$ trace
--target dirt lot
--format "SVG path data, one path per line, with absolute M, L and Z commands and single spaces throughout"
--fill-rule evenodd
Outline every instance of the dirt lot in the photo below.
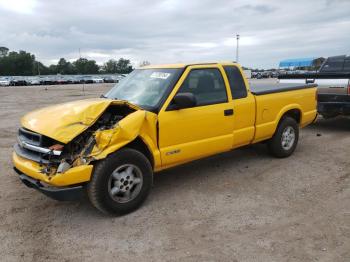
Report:
M 262 144 L 248 147 L 156 174 L 153 191 L 142 208 L 126 216 L 114 218 L 101 215 L 85 200 L 78 202 L 57 202 L 23 186 L 12 169 L 10 158 L 21 116 L 30 110 L 54 103 L 98 96 L 110 87 L 106 86 L 89 85 L 83 95 L 82 86 L 61 86 L 49 87 L 47 91 L 42 87 L 0 88 L 0 176 L 0 249 L 1 261 L 201 261 L 350 261 L 350 119 L 322 120 L 302 131 L 298 148 L 292 157 L 283 160 L 271 158 Z

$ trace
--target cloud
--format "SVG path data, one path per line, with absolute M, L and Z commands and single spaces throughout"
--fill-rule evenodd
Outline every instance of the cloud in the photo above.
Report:
M 29 14 L 33 13 L 34 10 L 37 4 L 38 3 L 34 0 L 0 0 L 0 8 L 13 12 L 25 14 Z
M 240 34 L 240 61 L 244 66 L 263 67 L 277 66 L 280 59 L 307 56 L 325 56 L 349 53 L 350 31 L 350 1 L 303 0 L 287 1 L 272 0 L 263 2 L 256 0 L 249 1 L 239 0 L 235 1 L 183 0 L 152 1 L 142 0 L 127 1 L 115 0 L 94 1 L 90 0 L 60 0 L 54 1 L 12 0 L 8 1 L 0 0 L 0 43 L 12 50 L 26 50 L 35 54 L 37 58 L 47 64 L 62 57 L 71 60 L 77 59 L 81 49 L 81 55 L 95 60 L 100 64 L 111 58 L 125 57 L 134 61 L 148 60 L 152 63 L 170 63 L 175 62 L 235 60 L 236 34 Z M 7 6 L 4 2 L 13 4 Z

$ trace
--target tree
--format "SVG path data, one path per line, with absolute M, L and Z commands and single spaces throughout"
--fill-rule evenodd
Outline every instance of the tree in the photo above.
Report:
M 57 66 L 58 65 L 50 65 L 48 68 L 50 74 L 57 74 L 58 73 Z
M 37 61 L 35 62 L 35 66 L 34 70 L 33 75 L 46 75 L 51 74 L 50 69 L 46 66 L 41 63 L 42 62 Z
M 7 47 L 0 47 L 0 57 L 3 57 L 7 55 L 9 50 Z
M 67 62 L 64 58 L 60 58 L 60 59 L 57 65 L 56 69 L 57 73 L 62 74 L 74 74 L 76 70 L 75 69 L 73 65 L 69 62 Z
M 102 70 L 105 73 L 113 73 L 125 74 L 130 73 L 133 69 L 130 60 L 122 58 L 121 57 L 118 61 L 111 59 L 109 60 L 103 65 Z
M 72 63 L 68 61 L 64 58 L 60 58 L 56 65 L 51 65 L 48 67 L 36 60 L 34 55 L 25 51 L 21 51 L 17 52 L 13 51 L 9 52 L 8 47 L 0 47 L 0 75 L 7 75 L 11 76 L 22 75 L 27 75 L 64 74 L 96 74 L 100 72 L 125 74 L 130 73 L 133 69 L 131 62 L 127 59 L 121 58 L 117 60 L 113 59 L 108 60 L 101 68 L 101 71 L 95 60 L 90 60 L 83 58 L 78 59 Z M 144 66 L 151 64 L 147 61 L 143 61 L 139 66 Z
M 147 66 L 151 64 L 149 61 L 145 60 L 143 61 L 138 65 L 141 67 Z
M 113 59 L 108 60 L 106 63 L 105 62 L 102 68 L 102 71 L 105 73 L 113 73 L 111 74 L 117 73 L 117 61 Z
M 80 74 L 97 74 L 99 71 L 99 66 L 97 65 L 95 60 L 89 60 L 85 58 L 79 58 L 79 59 L 72 63 L 75 68 L 77 73 Z
M 120 58 L 117 63 L 117 73 L 123 74 L 127 74 L 131 72 L 133 69 L 132 65 L 131 64 L 130 60 L 122 58 Z
M 35 56 L 31 54 L 24 51 L 20 51 L 18 52 L 13 52 L 7 53 L 9 54 L 5 56 L 0 58 L 0 74 L 3 75 L 32 75 L 35 70 Z

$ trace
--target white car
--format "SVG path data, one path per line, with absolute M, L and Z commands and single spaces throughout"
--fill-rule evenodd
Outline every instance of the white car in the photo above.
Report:
M 27 81 L 30 85 L 40 85 L 40 79 L 36 77 L 32 77 L 34 78 L 28 78 Z
M 98 77 L 92 77 L 93 84 L 94 83 L 103 83 L 104 82 L 102 78 Z
M 11 79 L 6 77 L 2 78 L 0 78 L 0 86 L 9 86 L 11 81 Z

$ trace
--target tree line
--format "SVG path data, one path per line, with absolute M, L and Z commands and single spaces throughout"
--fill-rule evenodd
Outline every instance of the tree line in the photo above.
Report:
M 53 64 L 49 66 L 46 66 L 42 63 L 36 60 L 35 55 L 25 51 L 21 50 L 19 52 L 11 51 L 6 47 L 0 47 L 0 75 L 5 76 L 10 76 L 27 75 L 25 76 L 38 75 L 63 74 L 91 74 L 108 73 L 115 74 L 113 73 L 125 74 L 130 73 L 133 69 L 130 60 L 122 58 L 117 60 L 113 59 L 109 60 L 101 66 L 98 65 L 95 60 L 90 60 L 86 58 L 80 58 L 71 63 L 64 58 L 60 58 L 57 64 Z

